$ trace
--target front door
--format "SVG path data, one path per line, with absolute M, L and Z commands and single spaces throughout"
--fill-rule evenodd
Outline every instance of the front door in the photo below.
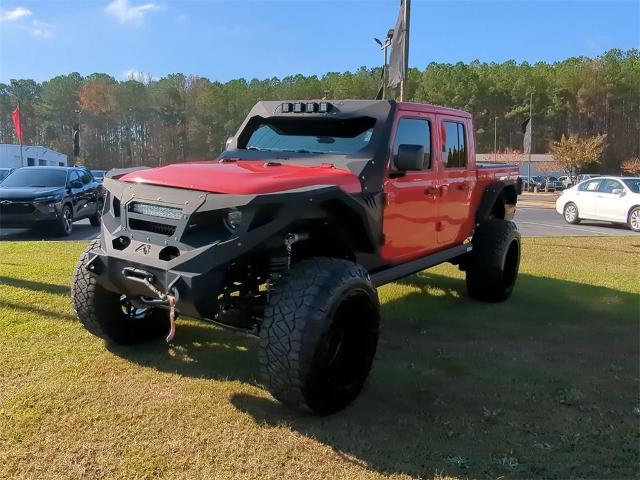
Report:
M 472 230 L 473 215 L 471 211 L 471 195 L 474 190 L 476 179 L 474 170 L 470 168 L 469 152 L 474 151 L 466 120 L 462 118 L 443 116 L 438 115 L 438 120 L 441 136 L 441 159 L 440 164 L 442 168 L 440 172 L 439 187 L 441 197 L 439 207 L 440 223 L 437 227 L 437 240 L 442 247 L 461 243 L 466 233 Z
M 386 199 L 383 218 L 384 243 L 381 249 L 381 256 L 392 263 L 401 262 L 422 256 L 438 249 L 436 227 L 439 217 L 438 211 L 439 195 L 436 163 L 432 157 L 431 147 L 432 143 L 431 132 L 434 119 L 432 115 L 420 113 L 411 113 L 411 116 L 401 117 L 397 120 L 388 174 L 384 184 L 384 190 Z M 400 145 L 423 145 L 425 157 L 423 170 L 400 172 L 395 169 L 394 162 Z
M 625 195 L 626 191 L 623 185 L 620 181 L 613 179 L 603 179 L 599 186 L 596 205 L 596 213 L 598 218 L 604 220 L 618 222 L 627 222 L 627 217 L 628 201 Z

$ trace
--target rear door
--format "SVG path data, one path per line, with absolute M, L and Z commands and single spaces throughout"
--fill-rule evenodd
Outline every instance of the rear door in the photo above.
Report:
M 384 185 L 384 190 L 386 199 L 383 220 L 384 243 L 381 249 L 381 256 L 392 263 L 401 262 L 422 256 L 438 248 L 436 226 L 439 217 L 438 208 L 439 198 L 437 165 L 432 154 L 434 115 L 422 112 L 401 112 L 394 127 L 392 135 L 393 141 L 389 159 L 388 172 Z M 425 148 L 424 170 L 402 172 L 396 171 L 394 161 L 400 144 L 411 145 L 420 145 Z
M 475 173 L 475 159 L 470 157 L 470 152 L 474 151 L 473 139 L 470 133 L 470 122 L 464 118 L 445 115 L 438 115 L 438 126 L 440 130 L 441 146 L 440 151 L 442 167 L 440 171 L 438 185 L 440 196 L 439 214 L 440 220 L 437 226 L 437 241 L 442 246 L 461 243 L 470 231 L 473 220 L 471 209 L 471 196 L 477 180 Z
M 598 215 L 596 210 L 596 206 L 598 199 L 599 189 L 602 179 L 598 178 L 593 180 L 587 181 L 579 185 L 575 195 L 576 204 L 578 208 L 580 218 L 597 219 Z

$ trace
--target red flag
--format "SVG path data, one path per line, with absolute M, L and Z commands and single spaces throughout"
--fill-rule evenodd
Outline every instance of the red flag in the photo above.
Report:
M 23 135 L 21 121 L 21 117 L 20 108 L 18 105 L 15 110 L 12 113 L 12 118 L 13 124 L 15 128 L 16 134 L 20 142 L 22 143 L 23 139 Z

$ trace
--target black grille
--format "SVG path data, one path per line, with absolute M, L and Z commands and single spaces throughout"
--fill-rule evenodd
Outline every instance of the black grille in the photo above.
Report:
M 154 222 L 137 219 L 129 219 L 129 225 L 131 229 L 145 231 L 162 235 L 169 236 L 175 235 L 176 226 L 170 225 Z
M 35 206 L 30 202 L 14 202 L 7 204 L 2 204 L 0 201 L 0 214 L 32 214 L 35 210 Z

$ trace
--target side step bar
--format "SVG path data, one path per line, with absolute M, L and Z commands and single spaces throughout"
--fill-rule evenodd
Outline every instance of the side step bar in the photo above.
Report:
M 474 247 L 469 243 L 441 251 L 416 260 L 411 261 L 371 274 L 371 279 L 375 287 L 378 287 L 423 270 L 432 267 L 450 260 L 470 252 Z

